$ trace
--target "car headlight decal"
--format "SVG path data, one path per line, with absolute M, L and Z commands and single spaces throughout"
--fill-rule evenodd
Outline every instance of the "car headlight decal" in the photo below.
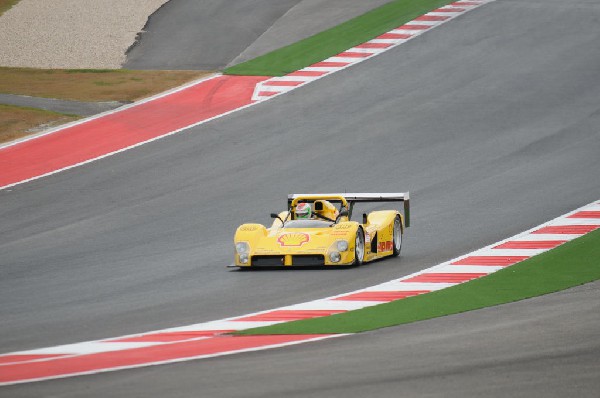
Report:
M 337 250 L 340 252 L 344 252 L 348 250 L 349 246 L 348 242 L 344 240 L 339 240 L 336 242 Z
M 247 254 L 249 251 L 249 244 L 246 242 L 237 242 L 235 246 L 236 251 L 238 255 L 245 254 Z
M 340 261 L 341 260 L 341 256 L 339 252 L 335 251 L 333 251 L 329 253 L 329 258 L 331 262 L 336 263 Z

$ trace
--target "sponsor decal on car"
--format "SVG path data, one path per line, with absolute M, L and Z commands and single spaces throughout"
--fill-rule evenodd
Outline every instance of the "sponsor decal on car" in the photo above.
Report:
M 299 247 L 306 243 L 310 241 L 310 235 L 305 233 L 297 232 L 292 233 L 287 233 L 283 234 L 278 237 L 277 242 L 283 247 Z
M 254 231 L 258 229 L 259 227 L 255 225 L 244 225 L 246 226 L 242 226 L 238 229 L 241 231 Z
M 340 231 L 334 231 L 330 233 L 330 236 L 339 236 L 344 237 L 349 235 L 349 233 L 348 232 Z
M 385 242 L 379 242 L 377 246 L 377 251 L 380 252 L 391 251 L 393 247 L 392 241 L 389 241 Z
M 335 226 L 335 229 L 341 230 L 342 229 L 350 229 L 354 226 L 350 224 L 339 224 Z

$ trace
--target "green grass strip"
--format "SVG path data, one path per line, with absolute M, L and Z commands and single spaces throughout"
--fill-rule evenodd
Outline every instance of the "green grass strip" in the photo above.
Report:
M 376 37 L 441 6 L 446 5 L 455 0 L 395 0 L 353 19 L 303 40 L 224 70 L 223 74 L 239 75 L 282 76 L 323 60 Z
M 236 333 L 248 335 L 255 334 L 321 334 L 356 333 L 459 313 L 516 301 L 554 292 L 600 279 L 600 229 L 551 250 L 482 278 L 441 290 L 392 302 L 332 316 L 291 322 L 273 326 L 250 329 Z

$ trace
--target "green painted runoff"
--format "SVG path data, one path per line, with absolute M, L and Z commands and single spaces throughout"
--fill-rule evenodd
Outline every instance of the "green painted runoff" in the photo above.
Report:
M 321 61 L 374 38 L 426 13 L 450 3 L 450 0 L 395 0 L 339 25 L 298 42 L 237 65 L 224 69 L 223 74 L 237 75 L 282 76 Z
M 449 315 L 521 300 L 558 291 L 600 279 L 600 228 L 595 231 L 534 257 L 481 278 L 441 290 L 388 303 L 336 315 L 292 322 L 266 327 L 250 329 L 235 333 L 244 335 L 267 334 L 327 334 L 354 333 L 366 331 Z

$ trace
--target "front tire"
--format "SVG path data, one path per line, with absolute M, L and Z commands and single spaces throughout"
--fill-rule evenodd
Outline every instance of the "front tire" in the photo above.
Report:
M 364 234 L 362 228 L 358 228 L 355 239 L 355 257 L 353 265 L 358 265 L 356 266 L 362 265 L 364 261 L 365 247 L 365 243 Z
M 395 221 L 394 219 L 393 234 L 393 256 L 399 256 L 400 252 L 401 252 L 402 242 L 402 230 L 400 217 L 396 216 Z

